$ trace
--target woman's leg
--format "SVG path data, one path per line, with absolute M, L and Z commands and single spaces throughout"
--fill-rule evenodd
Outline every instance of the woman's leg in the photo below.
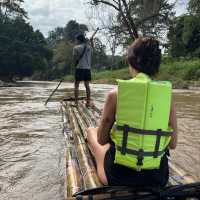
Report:
M 91 150 L 94 155 L 96 161 L 97 167 L 97 172 L 99 177 L 101 181 L 104 185 L 108 185 L 108 183 L 105 172 L 104 167 L 104 161 L 105 155 L 107 151 L 110 147 L 110 144 L 108 143 L 104 145 L 99 144 L 97 140 L 97 132 L 98 128 L 95 128 L 91 127 L 87 129 L 87 140 L 91 149 Z

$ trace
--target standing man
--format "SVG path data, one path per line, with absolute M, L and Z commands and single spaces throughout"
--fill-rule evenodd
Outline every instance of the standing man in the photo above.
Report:
M 89 83 L 91 80 L 91 68 L 92 50 L 93 46 L 94 48 L 93 42 L 93 38 L 96 33 L 99 30 L 97 29 L 90 39 L 91 40 L 86 39 L 84 34 L 82 33 L 78 34 L 76 37 L 76 41 L 77 45 L 73 48 L 73 55 L 74 63 L 76 68 L 75 73 L 75 87 L 74 91 L 75 99 L 75 104 L 78 105 L 79 87 L 79 85 L 80 81 L 84 81 L 85 89 L 86 87 L 86 97 L 87 97 L 86 101 L 86 105 L 87 107 L 90 106 L 91 102 L 91 98 L 90 97 L 91 95 Z

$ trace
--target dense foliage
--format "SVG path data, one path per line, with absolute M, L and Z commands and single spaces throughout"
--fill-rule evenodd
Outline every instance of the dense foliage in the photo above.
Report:
M 170 49 L 170 53 L 172 57 L 200 57 L 200 21 L 198 16 L 192 15 L 186 15 L 178 17 L 174 20 L 173 24 L 170 28 L 169 34 L 168 34 Z
M 4 1 L 0 6 L 1 9 L 0 22 L 0 79 L 7 81 L 13 81 L 14 78 L 22 79 L 23 77 L 30 76 L 34 73 L 37 72 L 41 74 L 47 69 L 50 60 L 52 56 L 52 52 L 48 48 L 44 37 L 40 31 L 34 31 L 31 25 L 25 21 L 24 16 L 26 16 L 26 12 L 20 7 L 20 3 L 24 1 L 19 0 L 17 1 L 13 1 L 13 3 L 9 4 L 12 1 Z
M 200 22 L 199 18 L 200 12 L 200 1 L 198 0 L 189 0 L 188 5 L 188 10 L 189 14 L 180 16 L 174 19 L 173 23 L 170 28 L 168 36 L 169 40 L 169 52 L 172 57 L 200 57 Z
M 188 4 L 188 9 L 190 13 L 191 14 L 196 15 L 200 15 L 200 0 L 190 0 Z

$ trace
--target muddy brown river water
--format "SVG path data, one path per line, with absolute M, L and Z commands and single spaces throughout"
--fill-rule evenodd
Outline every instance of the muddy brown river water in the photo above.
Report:
M 44 102 L 58 83 L 38 82 L 21 82 L 19 87 L 0 88 L 0 200 L 25 200 L 29 199 L 34 200 L 64 200 L 64 138 L 62 132 L 62 126 L 59 99 L 73 94 L 72 89 L 74 85 L 64 83 L 54 97 L 52 101 L 48 103 L 45 108 Z M 172 160 L 180 167 L 185 170 L 188 174 L 193 176 L 196 180 L 200 180 L 200 90 L 174 90 L 174 97 L 177 107 L 179 138 L 177 149 L 171 153 Z M 101 106 L 108 91 L 115 86 L 105 85 L 93 85 L 92 90 L 93 98 L 97 99 L 98 106 Z

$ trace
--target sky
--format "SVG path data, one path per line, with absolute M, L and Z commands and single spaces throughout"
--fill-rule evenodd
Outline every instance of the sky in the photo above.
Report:
M 73 19 L 74 20 L 78 21 L 80 23 L 86 23 L 86 25 L 88 20 L 87 18 L 86 9 L 87 5 L 86 4 L 87 0 L 35 0 L 25 0 L 24 5 L 25 9 L 28 13 L 30 23 L 35 29 L 39 29 L 45 36 L 47 36 L 48 32 L 59 26 L 64 27 L 67 23 L 68 21 Z
M 24 0 L 24 5 L 25 9 L 28 13 L 29 19 L 30 24 L 35 28 L 33 29 L 38 29 L 46 36 L 48 36 L 48 32 L 59 26 L 63 27 L 71 20 L 75 20 L 80 23 L 83 23 L 88 25 L 89 21 L 88 16 L 90 15 L 89 12 L 88 6 L 87 2 L 90 0 Z M 177 4 L 176 5 L 176 11 L 177 15 L 179 15 L 183 13 L 186 9 L 186 5 L 188 0 L 179 0 Z M 171 0 L 169 1 L 173 1 L 175 0 Z

